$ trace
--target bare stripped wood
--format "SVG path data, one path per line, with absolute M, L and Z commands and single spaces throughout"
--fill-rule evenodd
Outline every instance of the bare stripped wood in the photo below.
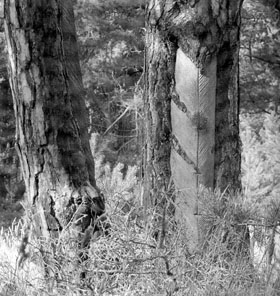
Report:
M 199 213 L 198 204 L 198 192 L 200 185 L 213 188 L 214 176 L 214 153 L 215 131 L 215 107 L 216 85 L 216 58 L 204 69 L 203 75 L 200 70 L 185 54 L 179 47 L 177 53 L 175 73 L 176 91 L 179 97 L 180 102 L 188 107 L 189 112 L 185 113 L 174 101 L 171 104 L 172 137 L 174 137 L 181 149 L 176 149 L 176 145 L 172 145 L 171 158 L 171 164 L 172 176 L 178 193 L 178 197 L 176 201 L 177 207 L 177 215 L 186 221 L 188 235 L 194 238 L 193 243 L 189 247 L 194 249 L 199 239 L 198 223 L 197 218 Z M 187 158 L 183 156 L 187 154 Z

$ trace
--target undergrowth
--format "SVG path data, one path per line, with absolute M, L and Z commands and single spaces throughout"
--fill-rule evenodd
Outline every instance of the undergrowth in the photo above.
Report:
M 250 216 L 248 208 L 237 198 L 233 199 L 229 194 L 221 193 L 211 193 L 202 189 L 200 196 L 201 203 L 207 205 L 203 211 L 200 225 L 205 237 L 198 248 L 196 254 L 189 254 L 187 246 L 187 238 L 183 230 L 169 217 L 165 218 L 166 233 L 161 244 L 154 238 L 151 219 L 145 219 L 140 201 L 130 202 L 125 210 L 124 203 L 119 202 L 121 194 L 125 202 L 131 199 L 137 186 L 129 186 L 128 181 L 119 174 L 120 167 L 110 178 L 103 176 L 112 186 L 106 185 L 110 210 L 107 223 L 111 225 L 109 234 L 92 237 L 88 253 L 88 259 L 81 263 L 79 259 L 80 251 L 76 242 L 67 235 L 62 233 L 58 239 L 46 242 L 33 239 L 28 241 L 28 246 L 24 260 L 18 255 L 18 250 L 26 234 L 23 222 L 12 226 L 8 232 L 1 232 L 0 273 L 0 296 L 15 295 L 19 296 L 32 295 L 132 295 L 172 295 L 176 296 L 195 295 L 274 295 L 267 281 L 267 275 L 258 273 L 252 265 L 248 251 L 248 235 L 246 225 Z M 157 212 L 151 210 L 150 215 Z M 48 271 L 46 275 L 46 264 Z M 82 279 L 81 274 L 85 275 Z

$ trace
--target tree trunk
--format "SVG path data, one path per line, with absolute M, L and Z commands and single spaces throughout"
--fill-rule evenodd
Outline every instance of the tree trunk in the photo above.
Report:
M 199 240 L 198 222 L 199 212 L 197 196 L 200 185 L 210 188 L 218 188 L 222 190 L 227 188 L 240 189 L 240 150 L 239 127 L 238 59 L 241 0 L 229 2 L 225 0 L 215 1 L 183 1 L 151 0 L 147 9 L 146 62 L 146 93 L 145 100 L 147 140 L 145 160 L 147 169 L 145 180 L 146 198 L 150 204 L 154 204 L 170 187 L 171 182 L 175 184 L 176 196 L 176 215 L 180 221 L 184 221 L 187 228 L 187 234 L 190 238 L 189 249 L 194 250 Z
M 15 130 L 15 121 L 12 96 L 9 81 L 7 66 L 7 57 L 5 53 L 4 23 L 3 19 L 0 19 L 0 92 L 0 180 L 2 191 L 0 189 L 0 199 L 3 199 L 8 196 L 11 198 L 21 199 L 24 191 L 21 175 L 19 172 L 19 162 L 18 157 L 14 148 Z
M 104 204 L 95 183 L 93 158 L 90 151 L 89 139 L 87 131 L 88 119 L 83 94 L 82 78 L 79 64 L 72 1 L 47 0 L 35 1 L 5 0 L 5 29 L 9 58 L 10 85 L 12 90 L 16 120 L 16 144 L 21 164 L 22 171 L 26 186 L 28 201 L 32 209 L 34 230 L 37 236 L 46 238 L 55 236 L 71 222 L 79 233 L 83 233 L 90 224 L 94 222 L 96 216 L 102 214 L 104 210 Z

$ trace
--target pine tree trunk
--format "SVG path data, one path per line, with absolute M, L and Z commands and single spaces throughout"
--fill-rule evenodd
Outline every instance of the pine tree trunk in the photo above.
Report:
M 16 120 L 16 143 L 27 192 L 28 202 L 32 209 L 33 228 L 37 236 L 46 238 L 55 236 L 71 222 L 73 227 L 79 232 L 84 232 L 97 216 L 103 213 L 104 205 L 98 189 L 95 183 L 93 158 L 90 151 L 87 129 L 88 125 L 88 119 L 83 94 L 83 88 L 78 56 L 72 1 L 47 0 L 37 1 L 5 0 L 5 28 L 9 59 L 10 83 L 13 95 Z
M 2 192 L 0 188 L 0 199 L 3 199 L 8 196 L 11 198 L 21 199 L 24 192 L 24 187 L 20 172 L 19 174 L 20 168 L 18 157 L 14 148 L 15 128 L 15 122 L 12 96 L 9 81 L 7 66 L 7 57 L 5 53 L 4 23 L 3 18 L 0 22 L 0 86 L 0 179 L 1 187 L 3 190 Z
M 145 137 L 146 141 L 145 158 L 145 198 L 146 206 L 150 207 L 163 201 L 170 190 L 170 180 L 171 176 L 170 161 L 171 146 L 170 141 L 171 130 L 170 105 L 173 89 L 175 84 L 174 77 L 175 60 L 176 48 L 173 43 L 166 40 L 160 36 L 160 32 L 156 26 L 147 26 L 148 31 L 146 37 L 145 81 L 145 99 L 144 104 L 145 120 Z M 148 24 L 152 21 L 149 17 Z
M 162 194 L 166 193 L 172 181 L 175 185 L 176 195 L 176 214 L 179 220 L 184 221 L 187 228 L 187 233 L 191 240 L 189 246 L 193 250 L 199 240 L 198 221 L 199 211 L 197 198 L 200 185 L 210 188 L 218 188 L 222 190 L 227 188 L 240 189 L 240 154 L 239 121 L 238 64 L 239 38 L 241 0 L 229 2 L 225 0 L 215 1 L 190 1 L 184 2 L 161 0 L 151 0 L 147 10 L 146 80 L 145 113 L 147 135 L 146 154 L 145 158 L 147 170 L 145 179 L 146 197 L 150 204 L 155 204 Z

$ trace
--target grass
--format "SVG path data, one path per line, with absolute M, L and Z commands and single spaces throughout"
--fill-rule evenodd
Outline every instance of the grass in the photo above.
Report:
M 208 206 L 203 213 L 204 219 L 201 227 L 207 237 L 201 244 L 196 253 L 192 255 L 188 253 L 187 242 L 184 232 L 171 218 L 165 218 L 166 232 L 162 245 L 153 236 L 153 227 L 144 217 L 140 203 L 134 198 L 134 203 L 129 203 L 129 209 L 124 209 L 123 203 L 118 203 L 122 194 L 124 200 L 132 200 L 133 191 L 128 181 L 126 188 L 124 179 L 116 181 L 117 177 L 109 179 L 105 175 L 108 193 L 111 198 L 109 221 L 111 225 L 110 234 L 106 236 L 102 235 L 91 240 L 88 260 L 79 265 L 79 250 L 75 241 L 70 241 L 68 236 L 62 235 L 58 240 L 49 242 L 34 240 L 29 240 L 25 259 L 20 269 L 16 267 L 19 261 L 18 250 L 23 239 L 27 232 L 23 221 L 13 225 L 6 232 L 2 231 L 0 237 L 0 296 L 6 296 L 15 295 L 19 296 L 30 295 L 117 295 L 121 296 L 128 295 L 170 295 L 179 296 L 192 295 L 196 296 L 201 295 L 279 295 L 280 291 L 276 291 L 269 285 L 265 271 L 258 273 L 253 266 L 246 251 L 246 244 L 239 244 L 245 239 L 240 228 L 233 226 L 248 222 L 247 207 L 241 207 L 239 202 L 218 193 L 212 195 L 208 192 L 202 192 L 201 199 L 207 198 Z M 46 278 L 41 249 L 48 253 L 48 266 L 51 272 Z M 79 276 L 83 271 L 86 275 L 82 281 Z M 155 215 L 156 211 L 151 211 L 151 216 Z M 126 196 L 131 193 L 130 199 Z

